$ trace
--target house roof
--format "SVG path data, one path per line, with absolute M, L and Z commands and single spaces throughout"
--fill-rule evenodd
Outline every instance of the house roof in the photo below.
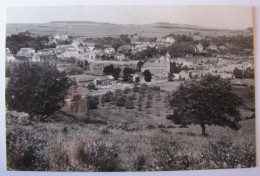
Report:
M 141 67 L 144 68 L 149 68 L 160 69 L 161 68 L 165 69 L 169 66 L 168 65 L 167 63 L 155 63 L 148 62 L 144 63 L 145 64 Z
M 21 48 L 20 51 L 25 52 L 29 52 L 31 50 L 35 50 L 32 48 Z
M 56 48 L 59 49 L 64 49 L 75 48 L 71 45 L 57 45 Z

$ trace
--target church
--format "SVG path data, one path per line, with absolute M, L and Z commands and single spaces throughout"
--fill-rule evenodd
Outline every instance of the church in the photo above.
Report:
M 141 70 L 142 74 L 145 70 L 149 70 L 152 75 L 155 79 L 167 79 L 170 72 L 170 56 L 167 52 L 166 56 L 161 56 L 158 61 L 154 62 L 147 62 L 142 66 Z

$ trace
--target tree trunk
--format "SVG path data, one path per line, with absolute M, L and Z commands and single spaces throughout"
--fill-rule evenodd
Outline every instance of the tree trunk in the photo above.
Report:
M 205 128 L 205 124 L 201 124 L 202 131 L 202 135 L 205 136 L 206 136 Z

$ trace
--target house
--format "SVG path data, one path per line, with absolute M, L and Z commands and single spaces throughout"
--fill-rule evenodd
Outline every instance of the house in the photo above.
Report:
M 226 47 L 222 45 L 218 48 L 221 50 L 227 50 L 227 47 Z
M 184 70 L 182 70 L 179 74 L 179 79 L 188 80 L 190 80 L 190 76 L 188 71 Z
M 121 52 L 126 52 L 130 50 L 132 50 L 132 46 L 130 45 L 122 45 L 124 46 L 120 46 L 117 51 L 123 53 Z
M 201 79 L 201 78 L 203 75 L 204 71 L 202 70 L 191 70 L 190 69 L 189 74 L 190 79 Z
M 175 43 L 175 39 L 171 36 L 170 36 L 166 38 L 165 41 L 166 44 L 170 45 L 174 43 Z
M 14 54 L 8 53 L 6 53 L 6 62 L 12 62 L 16 61 L 16 58 L 12 55 Z
M 110 54 L 108 55 L 112 54 L 115 54 L 115 49 L 111 47 L 107 48 L 104 50 L 105 55 L 106 54 Z
M 66 35 L 60 35 L 58 34 L 53 37 L 56 41 L 60 41 L 58 40 L 63 41 L 69 40 L 68 36 Z
M 17 56 L 29 57 L 32 57 L 35 53 L 35 49 L 31 48 L 22 48 L 18 51 Z
M 182 66 L 182 67 L 186 66 L 190 68 L 193 67 L 193 62 L 185 60 L 186 59 L 176 58 L 178 59 L 174 62 L 177 64 Z
M 57 45 L 55 50 L 57 54 L 61 54 L 68 50 L 75 50 L 74 46 L 70 45 Z
M 178 73 L 173 73 L 173 80 L 180 80 L 180 74 Z
M 85 57 L 84 55 L 85 58 L 95 60 L 96 58 L 96 54 L 93 50 L 89 50 L 88 52 L 87 50 Z
M 109 85 L 112 80 L 111 80 L 106 76 L 103 76 L 99 77 L 93 80 L 94 85 L 96 86 L 100 86 Z
M 212 43 L 207 47 L 207 49 L 217 51 L 218 49 L 217 45 L 216 45 Z
M 142 51 L 146 49 L 147 49 L 147 45 L 143 44 L 139 44 L 141 45 L 136 45 L 134 49 L 136 51 Z
M 40 55 L 44 55 L 44 56 L 53 54 L 54 53 L 54 49 L 53 48 L 50 48 L 46 49 L 38 50 L 37 54 Z
M 203 52 L 203 45 L 199 43 L 199 45 L 198 43 L 195 47 L 196 52 L 200 53 Z
M 35 54 L 28 60 L 31 62 L 40 62 L 40 56 Z
M 144 72 L 145 70 L 149 70 L 152 75 L 155 76 L 156 79 L 163 79 L 168 78 L 168 76 L 170 72 L 170 63 L 157 63 L 148 62 L 144 63 L 144 64 L 141 69 L 141 72 Z
M 61 54 L 62 58 L 66 58 L 77 57 L 79 56 L 79 51 L 75 50 L 69 50 L 65 51 L 65 52 Z
M 125 55 L 123 54 L 116 54 L 115 57 L 115 59 L 119 61 L 123 61 L 125 59 Z

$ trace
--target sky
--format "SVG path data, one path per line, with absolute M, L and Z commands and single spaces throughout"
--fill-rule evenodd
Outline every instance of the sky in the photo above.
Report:
M 149 24 L 159 22 L 164 22 L 196 25 L 204 27 L 231 29 L 244 29 L 248 27 L 252 27 L 252 7 L 226 6 L 65 6 L 61 7 L 55 6 L 57 7 L 30 7 L 8 8 L 6 16 L 7 23 L 41 23 L 53 21 L 86 21 L 105 22 L 117 24 Z
M 196 25 L 206 27 L 230 29 L 244 29 L 248 27 L 252 27 L 252 7 L 212 6 L 65 6 L 61 7 L 55 6 L 57 7 L 30 7 L 8 8 L 6 16 L 7 23 L 41 23 L 53 21 L 86 21 L 105 22 L 117 24 L 149 24 L 159 22 L 164 22 Z

